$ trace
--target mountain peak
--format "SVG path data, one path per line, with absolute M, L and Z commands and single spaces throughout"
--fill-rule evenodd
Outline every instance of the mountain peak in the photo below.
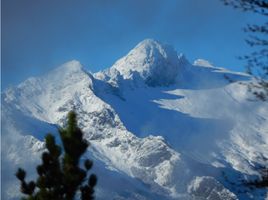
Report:
M 82 64 L 78 61 L 76 60 L 73 60 L 69 61 L 61 65 L 60 67 L 56 68 L 56 70 L 62 70 L 70 72 L 74 72 L 79 71 L 83 68 Z
M 117 61 L 110 69 L 115 69 L 122 75 L 124 79 L 131 79 L 138 74 L 145 82 L 148 86 L 165 86 L 174 83 L 178 73 L 181 64 L 180 59 L 181 58 L 172 46 L 164 44 L 152 39 L 146 39 L 141 42 L 124 57 Z
M 157 57 L 170 58 L 172 57 L 176 59 L 177 57 L 177 53 L 172 46 L 165 44 L 153 39 L 146 39 L 137 44 L 139 45 L 137 45 L 133 50 L 131 50 L 129 54 L 138 54 L 143 53 L 148 57 Z
M 134 49 L 139 48 L 144 48 L 146 49 L 151 48 L 160 49 L 167 45 L 164 44 L 156 40 L 152 39 L 144 39 L 144 40 L 138 43 Z
M 72 77 L 77 77 L 84 76 L 85 72 L 82 65 L 79 61 L 75 60 L 71 60 L 71 61 L 66 62 L 48 73 L 46 76 L 48 78 L 54 78 L 60 80 L 69 79 Z
M 154 39 L 150 38 L 147 38 L 145 39 L 140 42 L 139 42 L 137 46 L 141 44 L 145 44 L 143 45 L 147 44 L 150 45 L 148 44 L 158 43 L 159 45 L 160 42 Z
M 195 60 L 193 65 L 197 66 L 208 67 L 214 67 L 214 66 L 211 62 L 204 59 L 198 59 L 196 60 Z

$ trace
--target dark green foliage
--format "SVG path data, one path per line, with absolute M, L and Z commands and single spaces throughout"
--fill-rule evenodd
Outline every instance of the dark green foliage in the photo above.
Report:
M 21 181 L 21 190 L 23 193 L 31 196 L 33 194 L 35 187 L 35 183 L 32 181 L 31 181 L 28 183 L 25 182 L 26 173 L 23 169 L 19 168 L 16 174 L 15 174 L 17 178 Z
M 257 180 L 247 183 L 248 185 L 253 186 L 260 188 L 266 188 L 264 187 L 268 188 L 268 168 L 264 167 L 263 166 L 261 170 L 260 168 L 261 177 L 262 176 L 260 180 Z
M 247 40 L 246 38 L 246 43 L 250 46 L 256 48 L 251 54 L 239 57 L 247 62 L 246 69 L 249 74 L 254 75 L 256 82 L 248 84 L 248 90 L 255 95 L 257 99 L 264 101 L 268 101 L 268 36 L 268 21 L 266 21 L 262 24 L 248 24 L 243 30 L 250 35 Z M 225 5 L 234 7 L 235 9 L 239 9 L 243 11 L 258 14 L 267 18 L 268 19 L 268 0 L 221 0 Z M 268 187 L 268 166 L 265 166 L 261 171 L 262 176 L 261 180 L 255 180 L 257 181 L 246 183 L 251 186 L 262 187 Z
M 91 169 L 92 165 L 93 167 L 93 162 L 91 160 L 87 159 L 86 161 L 85 159 L 84 165 L 87 170 Z
M 26 195 L 23 199 L 28 200 L 73 200 L 80 189 L 80 198 L 83 200 L 90 200 L 94 199 L 94 188 L 97 182 L 97 177 L 93 173 L 87 178 L 88 171 L 92 168 L 93 164 L 92 160 L 86 159 L 84 162 L 84 169 L 79 167 L 79 162 L 81 157 L 85 152 L 89 144 L 86 140 L 83 139 L 83 134 L 77 125 L 76 115 L 73 111 L 68 114 L 68 122 L 66 128 L 59 129 L 60 136 L 63 147 L 63 155 L 61 156 L 62 151 L 60 146 L 56 144 L 54 136 L 48 133 L 45 139 L 47 151 L 42 154 L 42 163 L 36 167 L 37 172 L 39 176 L 35 182 L 31 180 L 28 184 L 25 180 L 26 173 L 23 169 L 19 168 L 15 176 L 21 181 L 21 192 Z
M 16 174 L 15 174 L 17 178 L 21 181 L 23 181 L 25 179 L 26 173 L 23 169 L 19 168 Z

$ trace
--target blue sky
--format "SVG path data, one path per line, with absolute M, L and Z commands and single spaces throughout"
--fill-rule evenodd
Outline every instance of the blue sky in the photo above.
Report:
M 243 70 L 243 62 L 235 57 L 251 51 L 244 41 L 246 35 L 241 29 L 248 23 L 260 21 L 257 16 L 239 11 L 232 8 L 224 6 L 220 0 L 90 0 L 13 0 L 2 0 L 1 9 L 2 46 L 1 57 L 1 88 L 16 84 L 31 76 L 40 75 L 67 61 L 74 59 L 78 60 L 89 70 L 93 72 L 109 67 L 119 58 L 123 56 L 139 42 L 146 38 L 152 38 L 173 45 L 178 52 L 183 52 L 191 62 L 198 58 L 204 58 L 219 66 L 239 71 Z

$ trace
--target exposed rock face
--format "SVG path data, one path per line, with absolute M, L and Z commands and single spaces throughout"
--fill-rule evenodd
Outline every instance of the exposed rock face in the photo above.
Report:
M 250 81 L 250 77 L 212 66 L 208 61 L 200 60 L 193 65 L 188 62 L 185 57 L 180 55 L 171 47 L 152 40 L 145 40 L 139 44 L 127 55 L 118 61 L 109 69 L 93 74 L 86 72 L 78 61 L 69 62 L 41 77 L 31 78 L 17 86 L 2 92 L 2 139 L 3 165 L 5 182 L 3 191 L 7 191 L 4 195 L 5 199 L 16 198 L 17 193 L 9 194 L 20 189 L 11 187 L 15 180 L 13 171 L 19 166 L 26 168 L 33 166 L 39 161 L 39 154 L 45 149 L 42 140 L 47 132 L 57 133 L 57 126 L 64 126 L 67 113 L 74 108 L 77 113 L 79 125 L 85 133 L 84 137 L 92 144 L 86 156 L 95 158 L 96 173 L 100 175 L 98 199 L 109 199 L 111 195 L 117 199 L 234 199 L 242 196 L 223 179 L 222 175 L 224 171 L 227 181 L 241 180 L 243 177 L 254 178 L 259 175 L 255 165 L 267 165 L 268 153 L 267 121 L 268 117 L 267 102 L 250 102 L 246 100 L 251 97 L 245 86 L 238 81 Z M 248 198 L 253 195 L 260 197 L 265 191 L 250 190 L 243 198 Z M 223 77 L 227 74 L 237 81 L 231 84 Z
M 237 197 L 231 192 L 227 189 L 222 186 L 224 185 L 222 185 L 212 177 L 197 177 L 189 184 L 188 188 L 188 192 L 193 195 L 193 198 L 195 199 L 218 200 L 223 200 L 221 199 L 230 200 L 237 200 Z
M 146 85 L 155 87 L 156 86 L 168 86 L 175 83 L 177 76 L 180 72 L 180 68 L 187 62 L 185 58 L 177 53 L 172 46 L 162 44 L 159 42 L 151 39 L 147 39 L 141 42 L 124 57 L 120 59 L 109 69 L 105 72 L 105 76 L 107 76 L 111 79 L 116 79 L 118 80 L 120 76 L 126 80 L 136 80 L 141 79 Z

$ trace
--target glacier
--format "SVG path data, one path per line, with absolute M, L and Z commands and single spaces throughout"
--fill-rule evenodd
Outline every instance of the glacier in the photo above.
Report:
M 65 125 L 67 112 L 74 109 L 78 115 L 78 122 L 84 133 L 84 136 L 91 144 L 85 156 L 94 159 L 94 171 L 99 179 L 96 194 L 97 199 L 164 199 L 263 199 L 267 198 L 267 190 L 247 187 L 245 181 L 258 179 L 261 175 L 260 167 L 268 166 L 268 103 L 256 100 L 247 89 L 247 84 L 255 79 L 245 73 L 235 72 L 215 66 L 209 61 L 198 59 L 192 65 L 183 54 L 179 54 L 172 46 L 164 44 L 152 39 L 146 39 L 140 43 L 125 56 L 103 71 L 92 73 L 88 71 L 76 60 L 70 61 L 40 77 L 32 77 L 18 85 L 7 89 L 1 93 L 2 106 L 1 119 L 2 129 L 1 151 L 2 157 L 2 199 L 18 199 L 20 195 L 17 181 L 14 174 L 19 166 L 28 170 L 31 179 L 35 176 L 34 166 L 39 162 L 40 155 L 45 149 L 43 141 L 46 133 L 51 132 L 57 137 L 57 127 Z

